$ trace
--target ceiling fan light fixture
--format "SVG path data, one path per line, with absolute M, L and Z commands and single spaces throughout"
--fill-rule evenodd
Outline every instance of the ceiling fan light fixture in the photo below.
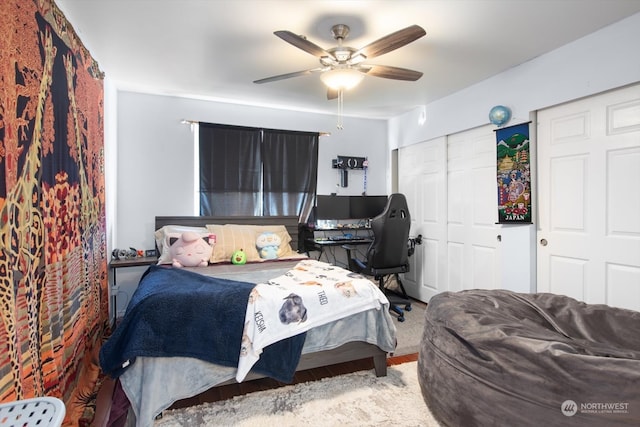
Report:
M 323 83 L 330 88 L 336 90 L 350 90 L 359 84 L 363 79 L 365 75 L 359 71 L 351 68 L 337 68 L 325 72 L 320 75 L 320 78 Z
M 352 56 L 351 57 L 349 60 L 349 64 L 352 65 L 356 65 L 361 63 L 365 61 L 366 60 L 366 56 L 360 53 L 357 54 Z
M 353 88 L 359 84 L 367 73 L 377 77 L 399 80 L 412 81 L 418 80 L 422 76 L 422 72 L 397 67 L 365 65 L 364 61 L 390 52 L 406 45 L 426 35 L 426 31 L 418 25 L 412 25 L 385 36 L 357 50 L 342 44 L 349 33 L 349 25 L 339 24 L 331 27 L 331 32 L 338 45 L 329 49 L 324 49 L 309 40 L 305 37 L 286 30 L 277 31 L 273 33 L 286 42 L 302 50 L 315 56 L 319 59 L 321 67 L 302 71 L 278 75 L 253 81 L 258 84 L 311 74 L 313 72 L 321 72 L 320 79 L 328 87 L 327 94 L 327 100 L 338 98 L 338 129 L 343 129 L 342 119 L 344 92 Z

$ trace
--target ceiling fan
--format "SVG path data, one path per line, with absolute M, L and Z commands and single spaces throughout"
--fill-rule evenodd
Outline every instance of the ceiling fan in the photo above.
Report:
M 325 50 L 304 37 L 285 30 L 273 32 L 274 34 L 289 43 L 319 58 L 320 67 L 306 70 L 283 74 L 257 80 L 253 83 L 261 84 L 310 74 L 318 72 L 322 73 L 320 77 L 329 88 L 327 94 L 328 99 L 337 98 L 342 90 L 351 88 L 359 83 L 365 75 L 398 80 L 417 81 L 424 73 L 417 71 L 403 68 L 381 65 L 367 65 L 363 61 L 385 54 L 408 44 L 426 35 L 426 31 L 418 25 L 413 25 L 382 37 L 360 49 L 356 49 L 342 45 L 349 33 L 350 29 L 346 24 L 338 24 L 331 27 L 331 33 L 338 43 L 336 47 Z

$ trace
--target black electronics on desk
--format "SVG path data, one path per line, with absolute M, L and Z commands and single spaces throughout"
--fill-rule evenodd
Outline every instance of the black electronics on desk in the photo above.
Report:
M 375 217 L 383 211 L 386 205 L 388 197 L 386 195 L 366 196 L 345 196 L 323 195 L 317 195 L 316 199 L 315 220 L 367 220 Z
M 354 230 L 363 229 L 369 229 L 369 220 L 382 213 L 386 205 L 388 196 L 384 195 L 368 196 L 354 196 L 316 195 L 316 204 L 307 223 L 299 225 L 299 247 L 306 252 L 318 249 L 318 244 L 322 250 L 322 245 L 338 245 L 342 242 L 353 241 L 357 243 L 363 243 L 368 242 L 369 236 L 357 235 Z M 327 235 L 323 233 L 343 232 L 336 235 L 331 234 Z M 319 237 L 316 232 L 323 232 Z

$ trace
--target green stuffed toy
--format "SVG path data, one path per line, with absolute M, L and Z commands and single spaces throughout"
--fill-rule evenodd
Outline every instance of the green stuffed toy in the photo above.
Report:
M 232 264 L 237 265 L 242 265 L 246 263 L 247 259 L 246 260 L 246 255 L 242 248 L 241 249 L 234 252 L 231 259 Z

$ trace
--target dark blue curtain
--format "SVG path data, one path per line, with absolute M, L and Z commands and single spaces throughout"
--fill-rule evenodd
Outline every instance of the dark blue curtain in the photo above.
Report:
M 304 223 L 313 205 L 317 186 L 318 134 L 273 130 L 265 130 L 263 134 L 263 211 L 265 215 L 297 215 Z
M 200 123 L 199 129 L 200 195 L 200 216 L 261 216 L 261 131 L 257 129 Z
M 268 216 L 293 215 L 305 222 L 313 205 L 317 187 L 318 133 L 301 132 L 200 123 L 199 140 L 200 168 L 200 216 L 237 216 L 241 215 Z

